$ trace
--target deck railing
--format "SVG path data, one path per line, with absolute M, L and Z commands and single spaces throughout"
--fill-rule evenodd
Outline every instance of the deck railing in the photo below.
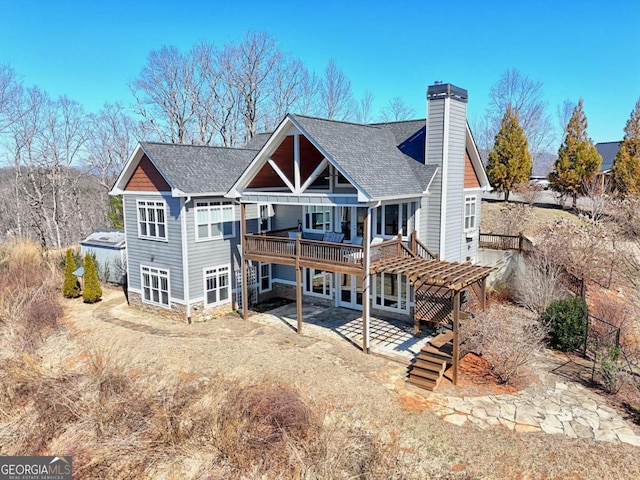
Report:
M 364 263 L 363 258 L 363 246 L 328 242 L 298 238 L 292 238 L 259 234 L 246 234 L 245 239 L 245 254 L 282 259 L 297 260 L 320 264 L 356 267 L 362 267 Z
M 489 233 L 479 233 L 479 247 L 483 248 L 501 250 L 516 250 L 522 252 L 530 252 L 534 249 L 532 241 L 522 234 L 516 235 L 508 235 Z

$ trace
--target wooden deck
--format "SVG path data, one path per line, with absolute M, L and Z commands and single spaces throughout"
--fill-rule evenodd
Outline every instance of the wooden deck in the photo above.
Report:
M 349 274 L 364 274 L 364 250 L 361 246 L 304 239 L 299 237 L 294 238 L 266 235 L 246 234 L 245 239 L 244 255 L 246 259 L 262 262 L 304 267 Z

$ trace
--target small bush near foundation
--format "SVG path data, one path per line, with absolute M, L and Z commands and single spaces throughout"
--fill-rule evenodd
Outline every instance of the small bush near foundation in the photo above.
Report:
M 559 300 L 554 302 L 546 309 L 541 318 L 542 323 L 549 329 L 549 342 L 552 348 L 567 352 L 575 350 L 579 348 L 583 345 L 587 319 L 587 307 L 585 303 L 582 299 L 575 297 Z
M 96 303 L 101 299 L 102 293 L 94 260 L 92 256 L 87 252 L 84 262 L 84 278 L 83 299 L 84 303 Z
M 534 354 L 542 349 L 546 335 L 546 331 L 543 327 L 531 314 L 508 306 L 500 305 L 493 305 L 489 310 L 479 313 L 474 318 L 470 318 L 462 328 L 463 338 L 467 348 L 481 355 L 490 363 L 492 372 L 498 381 L 505 384 L 512 384 L 519 378 L 523 371 L 523 367 L 529 364 Z
M 67 248 L 66 252 L 64 274 L 63 295 L 67 298 L 77 298 L 81 293 L 80 286 L 77 277 L 73 273 L 76 269 L 76 264 L 71 250 Z

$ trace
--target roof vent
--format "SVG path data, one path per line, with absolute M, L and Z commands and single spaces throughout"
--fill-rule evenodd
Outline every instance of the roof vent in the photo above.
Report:
M 437 80 L 433 83 L 436 85 L 442 85 L 443 83 L 443 81 L 441 80 Z

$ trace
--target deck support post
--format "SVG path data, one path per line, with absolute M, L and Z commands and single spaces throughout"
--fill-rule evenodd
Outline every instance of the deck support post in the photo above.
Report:
M 487 298 L 486 294 L 487 280 L 487 276 L 482 279 L 481 287 L 481 291 L 480 306 L 482 311 L 486 311 Z
M 370 317 L 371 287 L 370 264 L 370 231 L 371 209 L 367 207 L 367 213 L 364 220 L 363 245 L 363 256 L 364 264 L 363 287 L 362 298 L 363 314 L 362 318 L 363 320 L 363 343 L 362 348 L 364 353 L 370 353 Z
M 241 251 L 241 269 L 242 283 L 241 287 L 242 315 L 243 319 L 248 319 L 248 305 L 249 301 L 248 296 L 248 262 L 246 259 L 246 205 L 242 202 L 240 205 L 240 209 Z
M 297 333 L 300 334 L 302 333 L 303 308 L 302 285 L 302 269 L 300 265 L 300 245 L 301 233 L 296 234 L 296 243 L 295 247 L 296 251 L 295 263 L 296 277 L 296 296 L 297 318 Z
M 453 370 L 453 384 L 457 385 L 458 378 L 459 358 L 459 335 L 460 301 L 460 290 L 455 290 L 453 298 Z

